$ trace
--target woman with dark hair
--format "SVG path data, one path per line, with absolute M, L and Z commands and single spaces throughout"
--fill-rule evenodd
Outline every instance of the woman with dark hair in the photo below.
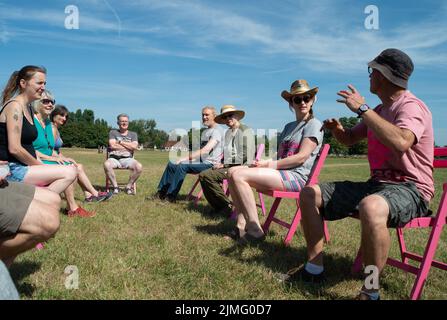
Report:
M 95 189 L 89 179 L 86 173 L 82 164 L 78 163 L 71 158 L 65 157 L 60 150 L 63 145 L 63 141 L 60 135 L 58 128 L 64 125 L 68 119 L 69 110 L 63 105 L 57 104 L 54 108 L 49 116 L 49 121 L 51 121 L 52 133 L 54 140 L 53 155 L 57 157 L 58 160 L 67 163 L 73 163 L 78 169 L 78 182 L 84 192 L 86 202 L 100 202 L 104 200 L 107 200 L 112 197 L 113 193 L 111 192 L 100 192 Z
M 277 160 L 262 160 L 255 162 L 253 167 L 240 166 L 229 168 L 229 188 L 234 205 L 238 213 L 237 229 L 230 235 L 243 243 L 260 241 L 264 240 L 265 236 L 259 221 L 255 199 L 251 187 L 261 191 L 279 190 L 297 192 L 301 190 L 305 185 L 314 162 L 321 147 L 323 136 L 321 131 L 322 123 L 313 116 L 313 106 L 316 100 L 316 95 L 319 87 L 310 88 L 306 80 L 297 80 L 292 83 L 290 92 L 285 90 L 280 94 L 288 103 L 289 107 L 295 114 L 296 120 L 287 124 L 282 131 L 278 138 L 278 149 Z
M 50 91 L 46 90 L 42 94 L 42 98 L 33 102 L 33 106 L 35 114 L 34 119 L 38 134 L 36 139 L 33 143 L 37 156 L 44 164 L 53 165 L 67 165 L 76 167 L 78 180 L 81 186 L 85 190 L 89 190 L 88 194 L 89 202 L 98 201 L 102 201 L 109 198 L 106 194 L 100 194 L 92 186 L 85 173 L 82 165 L 76 163 L 73 159 L 61 156 L 55 150 L 55 142 L 52 123 L 50 120 L 50 115 L 54 108 L 54 97 Z M 64 191 L 67 204 L 67 213 L 69 217 L 79 216 L 80 217 L 92 217 L 96 213 L 88 211 L 78 205 L 75 199 L 75 181 Z
M 46 81 L 46 71 L 44 67 L 30 66 L 25 66 L 19 71 L 15 71 L 11 76 L 3 92 L 1 101 L 3 106 L 0 112 L 0 160 L 8 161 L 10 173 L 7 177 L 8 181 L 22 182 L 28 184 L 42 186 L 46 186 L 52 191 L 59 193 L 63 192 L 76 178 L 76 168 L 72 166 L 47 166 L 37 159 L 33 144 L 37 136 L 37 130 L 33 118 L 33 113 L 30 107 L 30 103 L 41 98 L 42 93 L 45 89 Z

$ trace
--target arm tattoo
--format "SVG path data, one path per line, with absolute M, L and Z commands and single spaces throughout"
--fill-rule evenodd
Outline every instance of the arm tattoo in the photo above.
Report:
M 13 119 L 17 122 L 19 119 L 19 115 L 17 110 L 15 110 L 13 117 Z

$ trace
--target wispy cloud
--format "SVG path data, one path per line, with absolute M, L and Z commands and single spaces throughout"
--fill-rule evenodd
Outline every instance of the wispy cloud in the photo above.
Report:
M 407 51 L 419 65 L 431 65 L 438 64 L 447 66 L 447 56 L 444 51 L 447 43 L 447 21 L 446 6 L 441 6 L 437 16 L 398 26 L 390 30 L 369 31 L 363 28 L 362 20 L 354 17 L 352 8 L 325 0 L 312 5 L 311 11 L 307 1 L 284 1 L 278 10 L 282 10 L 283 20 L 280 15 L 271 21 L 263 21 L 262 10 L 258 10 L 258 16 L 250 14 L 250 10 L 236 10 L 225 7 L 224 3 L 210 5 L 206 2 L 196 1 L 129 0 L 114 7 L 116 2 L 110 3 L 104 0 L 79 0 L 84 6 L 88 5 L 92 7 L 90 11 L 82 10 L 80 18 L 81 30 L 77 33 L 72 33 L 70 40 L 89 45 L 96 41 L 105 45 L 119 47 L 135 53 L 179 56 L 189 58 L 259 66 L 271 73 L 290 71 L 289 67 L 277 63 L 268 70 L 272 57 L 282 56 L 284 61 L 290 66 L 290 61 L 315 70 L 324 70 L 329 67 L 334 71 L 358 70 L 361 65 L 387 47 L 397 47 Z M 48 36 L 60 39 L 67 36 L 61 28 L 65 17 L 64 12 L 42 8 L 26 11 L 16 7 L 3 5 L 0 11 L 0 20 L 5 22 L 14 21 L 34 22 L 53 27 L 59 27 L 46 31 Z M 0 41 L 5 42 L 9 39 L 7 30 L 0 30 Z M 97 32 L 104 32 L 99 39 Z M 14 32 L 16 28 L 12 27 L 10 32 Z M 300 20 L 295 17 L 299 12 Z

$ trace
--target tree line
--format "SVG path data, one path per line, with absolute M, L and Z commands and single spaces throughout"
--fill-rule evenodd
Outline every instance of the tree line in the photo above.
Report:
M 109 133 L 112 128 L 104 119 L 95 119 L 94 110 L 85 109 L 83 110 L 79 109 L 74 112 L 70 112 L 67 123 L 59 129 L 66 148 L 67 147 L 96 148 L 99 146 L 107 146 Z M 156 129 L 156 121 L 152 119 L 147 120 L 141 119 L 129 121 L 129 130 L 136 132 L 138 136 L 139 143 L 148 148 L 156 147 L 161 148 L 168 139 L 168 134 L 162 130 Z

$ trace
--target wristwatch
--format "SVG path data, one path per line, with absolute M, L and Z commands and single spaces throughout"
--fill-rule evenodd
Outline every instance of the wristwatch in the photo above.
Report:
M 370 107 L 366 104 L 362 104 L 358 109 L 356 112 L 358 114 L 358 118 L 362 118 L 361 117 L 366 111 L 370 110 Z

